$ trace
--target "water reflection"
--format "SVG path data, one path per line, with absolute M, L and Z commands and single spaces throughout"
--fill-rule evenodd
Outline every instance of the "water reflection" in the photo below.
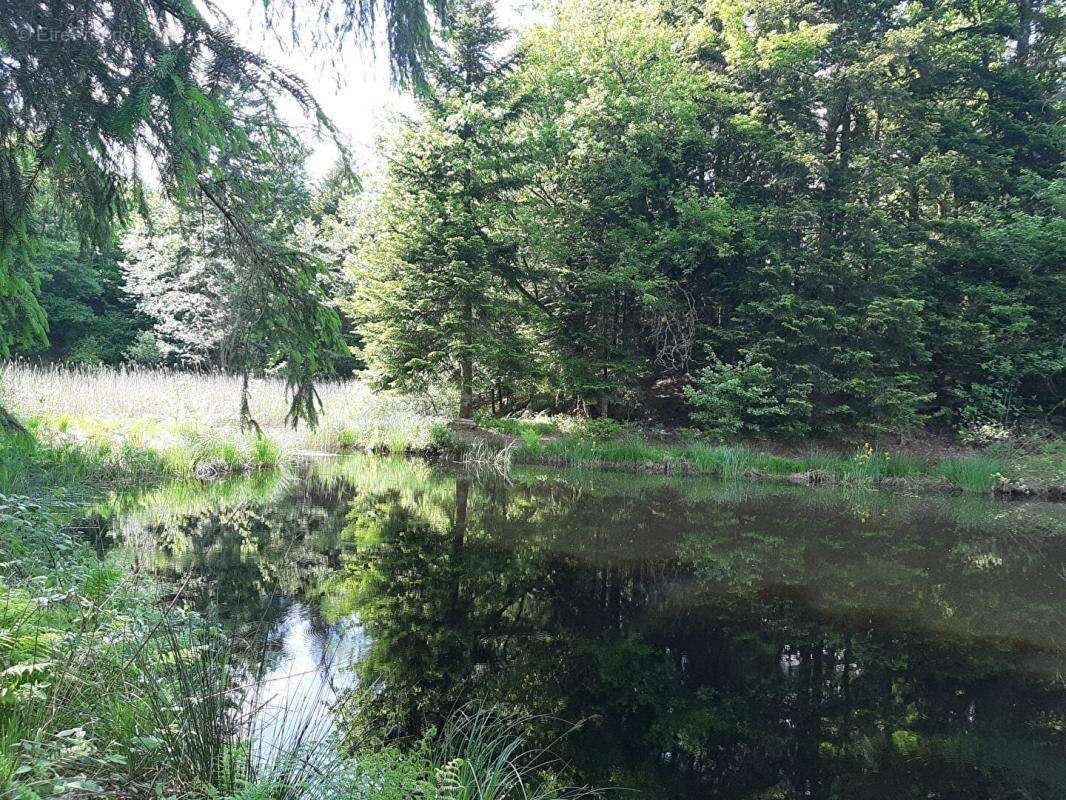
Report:
M 359 685 L 381 688 L 363 693 L 344 731 L 353 737 L 384 731 L 397 736 L 417 733 L 474 697 L 544 716 L 537 734 L 546 743 L 580 720 L 580 728 L 563 741 L 572 781 L 635 787 L 650 796 L 748 798 L 835 797 L 1060 797 L 1066 795 L 1066 512 L 1061 508 L 946 498 L 907 498 L 738 484 L 524 472 L 507 482 L 460 479 L 415 463 L 361 458 L 320 464 L 301 480 L 162 493 L 133 500 L 114 525 L 137 559 L 188 585 L 201 606 L 215 609 L 238 638 L 265 627 L 279 704 L 314 687 L 325 705 Z
M 302 603 L 292 603 L 270 634 L 275 643 L 276 654 L 267 661 L 267 669 L 257 677 L 260 689 L 249 696 L 247 712 L 256 714 L 260 722 L 256 727 L 261 758 L 269 761 L 273 754 L 290 752 L 295 741 L 310 744 L 328 741 L 335 728 L 334 710 L 346 693 L 356 689 L 358 681 L 352 666 L 360 661 L 367 639 L 356 615 L 344 617 L 323 628 L 317 610 Z

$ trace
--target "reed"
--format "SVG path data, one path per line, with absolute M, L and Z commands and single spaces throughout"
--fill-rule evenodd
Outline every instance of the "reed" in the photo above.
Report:
M 107 367 L 39 366 L 15 362 L 0 366 L 0 386 L 4 403 L 20 418 L 30 421 L 36 432 L 58 446 L 72 445 L 106 451 L 102 454 L 130 472 L 128 462 L 148 453 L 170 475 L 194 474 L 201 463 L 212 462 L 216 470 L 233 471 L 274 466 L 288 454 L 305 450 L 335 452 L 347 448 L 399 453 L 431 450 L 431 429 L 444 418 L 441 412 L 451 398 L 431 396 L 416 399 L 374 392 L 357 380 L 323 382 L 317 387 L 323 404 L 318 427 L 291 428 L 286 421 L 289 401 L 283 380 L 259 377 L 250 381 L 250 410 L 262 433 L 253 437 L 242 432 L 239 411 L 241 379 L 230 375 Z

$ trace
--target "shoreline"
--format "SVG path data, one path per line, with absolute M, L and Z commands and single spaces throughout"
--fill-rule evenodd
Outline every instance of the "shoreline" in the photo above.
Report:
M 808 487 L 861 486 L 887 492 L 915 492 L 929 494 L 965 494 L 1009 500 L 1038 500 L 1066 503 L 1066 480 L 1049 479 L 1034 472 L 1024 459 L 999 458 L 978 452 L 964 457 L 947 448 L 942 448 L 938 457 L 918 457 L 905 451 L 878 451 L 867 443 L 852 454 L 815 450 L 813 441 L 803 455 L 782 456 L 769 449 L 756 449 L 746 444 L 719 445 L 652 442 L 646 438 L 598 441 L 571 437 L 521 437 L 485 428 L 465 426 L 450 428 L 455 440 L 442 450 L 460 458 L 470 451 L 505 451 L 510 464 L 663 475 L 770 481 Z M 423 452 L 412 455 L 435 455 Z
M 27 420 L 29 432 L 3 437 L 16 462 L 14 485 L 4 485 L 0 491 L 18 493 L 27 487 L 17 466 L 37 466 L 36 483 L 53 488 L 72 483 L 114 485 L 175 479 L 214 480 L 272 470 L 291 460 L 356 452 L 451 460 L 505 473 L 511 464 L 657 475 L 769 481 L 809 487 L 858 486 L 885 491 L 936 495 L 957 493 L 1003 499 L 1066 502 L 1066 441 L 1048 439 L 1006 452 L 964 448 L 952 442 L 927 440 L 918 448 L 879 449 L 868 443 L 854 450 L 828 449 L 814 441 L 789 445 L 779 442 L 716 444 L 700 440 L 666 441 L 631 431 L 604 436 L 536 430 L 544 424 L 505 419 L 506 431 L 465 422 L 424 421 L 414 435 L 363 437 L 358 430 L 344 428 L 320 443 L 285 441 L 281 431 L 267 429 L 258 437 L 223 428 L 208 431 L 195 425 L 181 429 L 181 434 L 134 436 L 122 426 L 99 426 L 89 435 L 73 435 L 65 421 L 37 418 Z
M 929 476 L 914 478 L 884 478 L 874 482 L 852 482 L 840 480 L 831 475 L 814 470 L 780 475 L 751 470 L 731 479 L 750 481 L 760 481 L 813 488 L 837 488 L 847 486 L 855 486 L 888 493 L 915 493 L 931 495 L 965 495 L 1012 501 L 1034 500 L 1048 502 L 1066 502 L 1066 485 L 1052 484 L 1035 488 L 1023 488 L 1010 484 L 999 485 L 986 493 L 969 492 L 945 479 Z M 565 460 L 546 458 L 523 458 L 512 460 L 515 465 L 546 467 L 560 469 L 583 469 L 634 474 L 725 479 L 720 475 L 670 463 L 631 464 L 605 461 L 576 465 Z

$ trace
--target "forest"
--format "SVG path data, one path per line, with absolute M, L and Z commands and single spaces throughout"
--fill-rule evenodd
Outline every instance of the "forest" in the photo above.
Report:
M 0 800 L 592 800 L 877 800 L 1060 800 L 1066 786 L 1066 6 L 1046 0 L 542 0 L 0 0 Z M 335 103 L 365 57 L 384 72 L 352 109 Z M 372 148 L 355 143 L 353 117 L 373 126 Z
M 183 65 L 156 53 L 133 53 L 175 73 L 120 88 L 105 103 L 83 95 L 87 108 L 8 108 L 3 230 L 3 350 L 14 357 L 72 364 L 123 364 L 284 376 L 296 390 L 295 417 L 314 419 L 313 381 L 357 373 L 374 387 L 416 394 L 441 385 L 457 390 L 459 417 L 545 411 L 696 427 L 713 436 L 761 435 L 780 439 L 1003 427 L 1030 420 L 1057 427 L 1066 415 L 1066 183 L 1062 113 L 1064 12 L 1057 4 L 1033 2 L 862 3 L 722 0 L 701 5 L 568 0 L 552 10 L 551 21 L 515 36 L 501 27 L 488 0 L 456 4 L 446 34 L 411 79 L 418 113 L 398 118 L 381 139 L 381 168 L 361 173 L 342 162 L 321 182 L 308 180 L 305 144 L 271 112 L 271 95 L 287 87 L 262 64 L 229 84 L 202 70 L 236 56 L 205 40 Z M 112 151 L 125 145 L 156 148 L 164 182 L 155 185 L 121 172 Z M 6 79 L 26 105 L 49 85 L 14 69 Z

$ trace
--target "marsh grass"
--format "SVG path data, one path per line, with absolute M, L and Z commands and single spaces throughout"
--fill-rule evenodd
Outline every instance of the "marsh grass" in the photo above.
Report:
M 288 397 L 282 380 L 263 378 L 250 380 L 250 409 L 262 432 L 257 436 L 241 432 L 239 415 L 240 379 L 220 374 L 190 374 L 163 370 L 51 367 L 9 362 L 0 368 L 0 385 L 7 406 L 32 427 L 35 433 L 60 451 L 76 447 L 90 454 L 101 472 L 138 478 L 153 473 L 174 476 L 195 475 L 200 466 L 210 464 L 209 472 L 234 472 L 275 467 L 290 453 L 305 451 L 337 451 L 356 448 L 377 452 L 406 453 L 430 450 L 432 426 L 444 419 L 439 411 L 450 398 L 431 396 L 419 400 L 374 392 L 357 381 L 324 382 L 317 387 L 323 404 L 318 428 L 293 428 L 287 425 Z
M 1006 471 L 1006 466 L 1000 459 L 989 456 L 974 456 L 974 457 L 942 459 L 936 466 L 936 473 L 947 479 L 964 491 L 976 494 L 986 494 L 992 492 Z
M 72 618 L 5 598 L 0 604 L 3 658 L 21 669 L 5 666 L 5 698 L 19 701 L 7 710 L 0 731 L 0 789 L 17 797 L 19 791 L 50 795 L 59 787 L 146 797 L 156 789 L 184 797 L 227 797 L 249 786 L 269 786 L 272 800 L 297 800 L 340 755 L 318 732 L 315 717 L 322 706 L 309 702 L 284 709 L 285 719 L 266 719 L 258 713 L 263 687 L 247 669 L 231 659 L 232 643 L 216 628 L 197 616 L 169 611 L 162 617 L 125 630 L 115 627 L 119 614 L 108 595 L 91 606 L 83 594 L 78 603 L 93 613 Z M 264 737 L 268 721 L 274 736 Z
M 938 462 L 908 454 L 887 452 L 865 445 L 850 454 L 815 450 L 793 457 L 758 452 L 745 445 L 726 445 L 695 442 L 681 445 L 648 443 L 627 433 L 619 438 L 603 440 L 572 434 L 544 440 L 528 429 L 512 454 L 515 461 L 567 465 L 578 467 L 604 465 L 634 466 L 654 472 L 700 474 L 734 480 L 749 473 L 781 477 L 817 471 L 840 485 L 875 486 L 887 479 L 939 478 L 968 493 L 990 494 L 1007 470 L 1004 460 L 989 456 L 943 459 Z
M 323 775 L 335 772 L 340 751 L 326 741 L 316 717 L 325 707 L 311 696 L 266 718 L 261 712 L 269 685 L 261 680 L 267 651 L 263 638 L 260 661 L 247 665 L 234 659 L 235 647 L 219 627 L 179 604 L 180 589 L 164 607 L 150 578 L 127 571 L 122 563 L 103 559 L 72 537 L 63 520 L 75 506 L 49 507 L 25 498 L 0 497 L 0 554 L 8 578 L 0 589 L 0 797 L 77 796 L 227 798 L 255 789 L 271 800 L 309 799 L 308 788 L 323 785 Z

